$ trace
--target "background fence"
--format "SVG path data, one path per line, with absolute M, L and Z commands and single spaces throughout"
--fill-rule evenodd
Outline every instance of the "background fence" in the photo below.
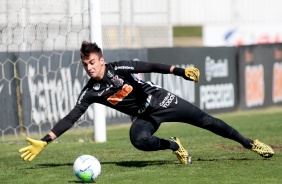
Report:
M 169 90 L 199 107 L 209 113 L 228 112 L 238 110 L 238 108 L 247 109 L 262 108 L 282 104 L 282 44 L 274 44 L 272 45 L 257 45 L 240 47 L 188 48 L 160 48 L 138 49 L 108 50 L 104 51 L 106 61 L 129 59 L 146 60 L 150 62 L 159 62 L 176 65 L 183 67 L 196 66 L 201 72 L 200 83 L 195 84 L 173 75 L 163 75 L 154 73 L 138 76 L 145 80 L 149 80 Z M 0 104 L 1 123 L 0 127 L 3 141 L 6 134 L 17 134 L 21 132 L 40 132 L 49 130 L 57 121 L 65 116 L 74 105 L 80 92 L 88 79 L 85 75 L 79 56 L 79 50 L 74 51 L 52 52 L 45 52 L 43 56 L 41 52 L 21 52 L 17 54 L 0 52 L 0 91 L 1 95 Z M 126 116 L 114 110 L 107 108 L 107 124 L 130 121 Z M 75 127 L 92 126 L 94 110 L 92 105 L 80 120 L 76 123 Z
M 3 139 L 5 134 L 16 134 L 22 132 L 36 131 L 41 134 L 42 130 L 50 129 L 58 119 L 63 117 L 72 107 L 75 102 L 79 92 L 86 80 L 86 76 L 81 67 L 78 53 L 82 40 L 90 40 L 90 28 L 88 4 L 89 0 L 44 0 L 40 1 L 28 0 L 16 0 L 12 1 L 4 0 L 0 2 L 0 70 L 1 134 Z M 103 49 L 172 46 L 172 29 L 170 18 L 169 0 L 165 1 L 155 0 L 151 1 L 111 0 L 102 0 L 101 5 L 101 10 L 103 45 Z M 89 113 L 78 122 L 78 126 L 93 124 L 93 109 L 90 108 Z M 119 112 L 107 109 L 109 118 L 114 117 L 118 120 Z M 151 6 L 144 9 L 149 2 Z M 64 94 L 63 89 L 67 89 Z
M 190 101 L 209 113 L 232 111 L 241 108 L 245 109 L 258 108 L 281 104 L 282 83 L 281 66 L 281 45 L 253 46 L 227 48 L 223 47 L 207 48 L 172 48 L 172 26 L 176 24 L 184 24 L 189 25 L 226 22 L 236 19 L 245 22 L 251 21 L 265 23 L 269 19 L 273 22 L 282 21 L 277 8 L 280 2 L 276 0 L 267 1 L 272 10 L 266 9 L 265 14 L 244 16 L 247 11 L 243 6 L 248 5 L 254 9 L 255 14 L 264 5 L 264 1 L 250 1 L 246 2 L 241 0 L 216 1 L 220 6 L 211 5 L 209 1 L 200 0 L 196 2 L 180 0 L 173 1 L 167 0 L 102 0 L 101 4 L 103 43 L 105 57 L 106 61 L 126 59 L 137 59 L 152 62 L 160 62 L 177 65 L 184 67 L 194 65 L 201 70 L 201 83 L 196 85 L 173 76 L 153 74 L 141 76 L 167 88 L 183 98 Z M 83 40 L 89 40 L 89 23 L 88 0 L 62 0 L 58 1 L 52 0 L 37 1 L 33 0 L 1 0 L 0 5 L 0 113 L 0 132 L 3 141 L 5 136 L 11 134 L 38 132 L 47 131 L 72 108 L 80 91 L 87 80 L 87 77 L 80 63 L 79 52 L 80 45 Z M 122 114 L 114 110 L 107 109 L 107 123 L 129 121 Z M 78 122 L 76 126 L 91 126 L 93 122 L 93 107 L 90 107 L 87 112 Z M 259 16 L 266 16 L 261 21 L 253 20 Z M 260 79 L 258 83 L 251 75 L 256 74 Z M 240 20 L 236 13 L 237 9 L 240 15 Z M 217 7 L 222 7 L 222 11 L 218 11 Z M 261 93 L 253 97 L 255 92 Z M 255 82 L 256 86 L 249 85 Z

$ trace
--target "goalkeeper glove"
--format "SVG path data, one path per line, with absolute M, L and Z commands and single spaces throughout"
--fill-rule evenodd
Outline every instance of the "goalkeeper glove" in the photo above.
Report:
M 32 161 L 48 144 L 48 142 L 47 141 L 37 140 L 32 139 L 28 137 L 26 137 L 26 139 L 31 145 L 20 149 L 19 152 L 23 152 L 24 153 L 20 156 L 25 160 L 27 160 Z
M 186 68 L 185 71 L 185 77 L 183 77 L 188 79 L 189 80 L 193 80 L 191 81 L 197 82 L 199 81 L 200 73 L 200 71 L 196 68 L 190 67 L 192 68 Z
M 174 76 L 175 75 L 182 76 L 184 79 L 192 81 L 197 82 L 199 81 L 200 73 L 200 71 L 196 68 L 193 67 L 185 68 L 186 69 L 175 67 L 173 71 Z

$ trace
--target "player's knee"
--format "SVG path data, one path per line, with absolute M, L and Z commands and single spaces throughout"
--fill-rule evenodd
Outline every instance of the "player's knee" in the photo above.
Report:
M 130 136 L 130 139 L 133 146 L 138 149 L 141 150 L 145 151 L 148 150 L 148 145 L 149 135 L 145 133 L 138 133 L 140 134 L 135 134 Z
M 204 117 L 203 115 L 203 119 L 201 120 L 203 128 L 207 129 L 212 128 L 216 128 L 218 125 L 216 121 L 215 122 L 215 118 L 207 114 L 206 113 Z
M 203 123 L 204 126 L 202 127 L 213 132 L 214 133 L 219 135 L 223 137 L 230 137 L 228 136 L 232 133 L 233 129 L 232 127 L 228 125 L 223 121 L 217 118 L 213 117 L 209 115 L 208 115 L 204 122 Z

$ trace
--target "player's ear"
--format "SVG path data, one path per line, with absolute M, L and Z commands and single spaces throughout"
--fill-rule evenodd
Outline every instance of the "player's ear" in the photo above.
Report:
M 104 57 L 101 57 L 100 59 L 101 65 L 104 65 Z

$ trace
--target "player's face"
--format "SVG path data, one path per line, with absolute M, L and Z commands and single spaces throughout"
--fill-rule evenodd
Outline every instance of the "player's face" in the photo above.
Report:
M 104 60 L 104 58 L 103 57 L 99 58 L 98 54 L 92 53 L 88 56 L 84 56 L 82 59 L 82 63 L 84 68 L 86 72 L 90 77 L 95 79 L 96 80 L 101 80 L 103 78 L 105 69 Z

